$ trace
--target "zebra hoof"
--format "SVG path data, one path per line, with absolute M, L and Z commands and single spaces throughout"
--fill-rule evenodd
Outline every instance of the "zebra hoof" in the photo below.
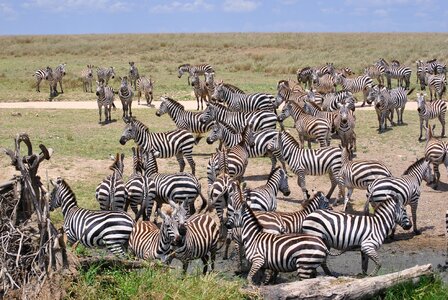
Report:
M 421 234 L 421 230 L 414 230 L 414 234 L 416 235 L 420 235 Z

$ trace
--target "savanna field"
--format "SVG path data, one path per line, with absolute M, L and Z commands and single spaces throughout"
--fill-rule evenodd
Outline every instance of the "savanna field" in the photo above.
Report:
M 194 99 L 191 86 L 187 85 L 186 75 L 178 79 L 177 66 L 186 63 L 196 64 L 209 63 L 215 69 L 215 79 L 236 85 L 248 93 L 264 92 L 276 95 L 277 82 L 282 79 L 296 79 L 296 70 L 308 66 L 321 66 L 330 61 L 338 68 L 350 67 L 357 75 L 380 58 L 400 60 L 400 64 L 412 68 L 411 88 L 415 88 L 408 101 L 415 102 L 420 89 L 416 82 L 415 61 L 435 58 L 444 63 L 448 62 L 448 53 L 444 47 L 448 42 L 448 34 L 416 33 L 295 34 L 291 33 L 241 34 L 147 34 L 93 35 L 0 36 L 0 102 L 48 101 L 49 95 L 48 82 L 42 81 L 40 94 L 35 91 L 34 72 L 47 66 L 54 68 L 61 63 L 66 63 L 67 74 L 63 79 L 64 94 L 60 94 L 51 101 L 96 101 L 95 93 L 83 93 L 80 72 L 89 64 L 99 67 L 113 66 L 117 77 L 128 75 L 130 61 L 134 61 L 140 73 L 154 80 L 154 100 L 166 95 L 180 101 Z M 17 133 L 27 132 L 35 146 L 41 143 L 55 150 L 50 160 L 43 163 L 39 170 L 45 184 L 48 178 L 64 177 L 75 192 L 79 206 L 91 209 L 99 209 L 95 196 L 95 188 L 103 178 L 111 173 L 109 156 L 119 152 L 125 154 L 124 178 L 128 178 L 132 171 L 132 140 L 123 146 L 118 143 L 125 125 L 121 118 L 121 104 L 116 94 L 115 101 L 118 109 L 112 112 L 112 124 L 98 125 L 98 111 L 83 109 L 70 110 L 6 108 L 0 110 L 0 147 L 14 149 L 13 140 Z M 216 271 L 206 276 L 201 275 L 201 264 L 190 264 L 188 275 L 184 278 L 177 263 L 173 269 L 151 268 L 130 271 L 119 267 L 101 268 L 101 258 L 108 253 L 77 246 L 77 249 L 68 249 L 79 256 L 98 256 L 98 264 L 80 271 L 76 280 L 64 282 L 62 287 L 68 299 L 236 299 L 261 297 L 258 293 L 244 291 L 245 279 L 233 275 L 237 265 L 235 253 L 228 261 L 222 261 L 222 250 L 218 251 Z M 446 258 L 445 220 L 447 181 L 446 169 L 441 166 L 441 182 L 437 191 L 423 183 L 417 215 L 422 234 L 416 237 L 411 231 L 397 230 L 397 241 L 382 246 L 378 252 L 383 264 L 379 275 L 426 263 L 443 264 Z M 405 110 L 404 115 L 404 126 L 396 126 L 380 135 L 377 130 L 378 124 L 375 110 L 356 110 L 357 159 L 374 159 L 383 161 L 391 170 L 394 176 L 399 176 L 417 159 L 424 155 L 425 142 L 419 142 L 419 118 L 416 110 Z M 438 278 L 425 280 L 417 287 L 401 286 L 383 294 L 381 298 L 443 299 L 447 297 L 447 286 Z M 158 107 L 141 107 L 133 110 L 133 114 L 154 132 L 175 129 L 175 125 L 167 114 L 159 118 L 155 114 Z M 192 151 L 203 194 L 207 195 L 206 167 L 208 159 L 218 145 L 207 145 L 204 137 Z M 271 167 L 269 158 L 250 158 L 245 177 L 248 187 L 256 187 L 265 183 Z M 289 183 L 291 195 L 287 197 L 279 194 L 278 211 L 292 211 L 299 209 L 303 195 L 297 184 L 297 176 L 290 172 Z M 341 275 L 355 275 L 361 271 L 359 253 L 355 255 L 331 259 L 328 264 L 331 270 Z M 328 176 L 306 176 L 307 190 L 327 192 L 330 186 Z M 348 213 L 361 213 L 365 202 L 365 191 L 355 189 L 348 207 Z M 0 155 L 0 181 L 8 180 L 15 173 L 8 156 Z M 159 172 L 166 173 L 179 171 L 176 158 L 158 159 Z M 52 221 L 59 227 L 64 222 L 59 208 L 51 214 Z M 294 137 L 298 135 L 289 118 L 285 126 Z M 297 280 L 292 272 L 281 277 L 283 282 Z M 116 77 L 108 83 L 117 90 L 121 84 Z M 440 136 L 440 123 L 433 119 L 430 124 L 436 124 L 435 135 Z M 340 140 L 332 140 L 331 145 L 338 145 Z M 363 100 L 360 92 L 357 100 Z M 134 109 L 138 103 L 134 97 Z M 393 78 L 392 87 L 397 84 Z M 334 209 L 341 210 L 341 204 Z

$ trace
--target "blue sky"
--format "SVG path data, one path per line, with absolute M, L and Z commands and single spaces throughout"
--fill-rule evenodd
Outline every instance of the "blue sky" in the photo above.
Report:
M 39 0 L 0 0 L 0 35 L 33 34 L 77 34 L 100 33 L 174 33 L 197 32 L 448 32 L 448 0 L 357 0 L 273 0 L 269 1 L 253 0 L 165 0 Z

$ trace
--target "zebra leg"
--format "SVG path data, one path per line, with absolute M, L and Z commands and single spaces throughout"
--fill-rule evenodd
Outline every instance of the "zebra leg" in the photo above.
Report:
M 99 112 L 99 124 L 101 124 L 102 109 L 102 108 L 99 104 L 98 108 Z
M 225 248 L 223 258 L 223 260 L 227 260 L 228 258 L 229 248 L 232 241 L 231 231 L 229 230 L 226 235 L 225 244 Z
M 325 274 L 328 276 L 334 276 L 330 269 L 329 268 L 327 264 L 326 260 L 322 262 L 321 265 L 322 269 L 323 269 Z
M 184 172 L 185 166 L 185 162 L 183 158 L 183 153 L 180 152 L 176 154 L 176 158 L 179 164 L 180 170 L 180 172 Z M 193 174 L 194 176 L 194 173 Z
M 346 195 L 344 199 L 344 205 L 343 210 L 345 213 L 347 206 L 347 205 L 353 192 L 353 188 L 348 186 Z
M 415 235 L 419 235 L 421 234 L 421 230 L 418 229 L 417 224 L 417 215 L 416 213 L 418 205 L 418 199 L 417 199 L 409 206 L 411 206 L 411 210 L 413 226 L 413 231 Z
M 261 269 L 264 264 L 264 260 L 262 256 L 261 258 L 261 255 L 256 255 L 252 260 L 252 264 L 248 275 L 247 277 L 248 281 L 248 285 L 253 286 L 254 284 L 253 279 L 254 281 L 254 277 L 259 270 Z
M 423 119 L 424 118 L 420 117 L 420 135 L 418 139 L 420 141 L 422 141 L 422 135 L 423 123 Z
M 368 276 L 375 276 L 381 267 L 381 263 L 380 263 L 378 255 L 375 249 L 370 245 L 361 245 L 361 250 L 363 257 L 363 274 L 367 274 L 368 261 L 369 257 L 375 264 L 375 268 L 374 269 Z
M 441 138 L 444 138 L 445 136 L 445 114 L 440 114 L 438 117 L 439 120 L 442 126 L 442 129 Z
M 188 269 L 189 263 L 188 261 L 184 261 L 182 262 L 183 268 L 183 272 L 182 272 L 184 276 L 186 274 Z M 206 266 L 205 268 L 207 268 Z
M 367 99 L 368 93 L 368 92 L 365 88 L 363 91 L 363 104 L 362 102 L 361 107 L 364 107 Z
M 203 255 L 205 256 L 201 257 L 201 259 L 203 263 L 204 267 L 203 265 L 203 275 L 206 275 L 207 273 L 208 268 L 208 264 L 209 256 L 207 255 Z
M 61 93 L 64 93 L 62 85 L 62 81 L 63 80 L 59 81 L 59 84 L 61 89 Z M 57 85 L 56 86 L 57 88 Z M 57 89 L 56 88 L 56 90 L 57 90 Z
M 187 160 L 192 171 L 192 174 L 195 175 L 195 163 L 192 156 L 192 155 L 191 151 L 190 153 L 184 153 L 185 157 Z M 182 157 L 183 167 L 184 169 L 185 167 L 185 163 Z M 178 160 L 179 162 L 179 159 Z M 179 163 L 180 165 L 180 162 Z
M 109 240 L 108 238 L 104 238 L 104 243 L 107 249 L 115 255 L 120 257 L 124 257 L 125 256 L 125 252 L 122 244 L 118 243 L 117 242 L 117 241 L 113 239 Z
M 440 180 L 440 176 L 439 165 L 433 162 L 432 165 L 433 163 L 433 170 L 435 178 L 435 183 L 433 187 L 435 189 L 439 188 L 438 187 L 438 184 Z
M 341 185 L 336 177 L 333 173 L 332 170 L 329 174 L 329 177 L 331 182 L 331 186 L 329 191 L 326 196 L 326 198 L 330 199 L 337 185 L 339 188 L 339 193 L 338 198 L 342 197 L 344 194 L 344 189 L 342 185 Z
M 305 174 L 304 170 L 299 170 L 297 173 L 298 178 L 297 181 L 298 185 L 301 189 L 303 193 L 304 199 L 304 200 L 308 200 L 310 197 L 310 195 L 307 190 L 305 184 L 306 186 L 305 179 Z

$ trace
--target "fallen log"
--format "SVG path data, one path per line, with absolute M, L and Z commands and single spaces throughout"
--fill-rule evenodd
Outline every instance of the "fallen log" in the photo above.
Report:
M 261 287 L 259 291 L 264 299 L 358 299 L 362 299 L 371 298 L 389 288 L 398 284 L 410 281 L 417 283 L 420 277 L 424 275 L 433 276 L 433 272 L 431 264 L 421 266 L 417 266 L 397 272 L 385 275 L 372 277 L 367 277 L 360 279 L 348 277 L 320 277 L 306 280 L 274 285 L 266 286 Z

